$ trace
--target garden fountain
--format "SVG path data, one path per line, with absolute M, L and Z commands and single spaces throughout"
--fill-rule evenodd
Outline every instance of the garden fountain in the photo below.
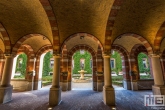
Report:
M 84 73 L 88 72 L 87 71 L 81 70 L 77 72 L 81 73 L 79 74 L 82 76 L 78 79 L 84 80 L 85 78 L 84 77 Z
M 84 71 L 84 64 L 81 63 L 80 67 L 81 65 L 81 70 L 77 72 L 79 72 L 81 76 L 80 78 L 78 79 L 83 80 L 86 79 L 84 77 L 84 73 L 88 72 L 86 71 Z

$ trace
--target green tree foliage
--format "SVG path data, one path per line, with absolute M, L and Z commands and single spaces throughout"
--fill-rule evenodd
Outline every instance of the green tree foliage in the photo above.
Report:
M 20 72 L 22 76 L 25 76 L 26 71 L 27 59 L 27 55 L 23 53 L 24 54 L 20 54 L 17 58 L 16 68 L 15 72 Z
M 117 74 L 121 71 L 122 71 L 122 62 L 120 54 L 118 52 L 114 51 L 115 52 L 111 55 L 112 56 L 110 57 L 115 59 L 115 68 L 112 68 L 111 71 L 115 71 Z
M 43 63 L 43 67 L 42 74 L 43 72 L 42 76 L 46 76 L 50 73 L 48 72 L 51 72 L 53 68 L 50 67 L 50 58 L 52 58 L 54 56 L 50 53 L 52 52 L 49 52 L 45 54 Z
M 85 74 L 91 74 L 92 72 L 92 68 L 90 67 L 90 63 L 91 57 L 90 53 L 86 51 L 84 51 L 84 54 L 80 54 L 80 51 L 77 51 L 74 55 L 73 57 L 74 61 L 74 65 L 73 74 L 80 74 L 77 72 L 81 70 L 80 65 L 80 60 L 81 58 L 85 59 L 85 61 L 84 70 L 88 72 Z
M 146 73 L 150 72 L 149 62 L 148 61 L 148 56 L 147 55 L 143 53 L 139 53 L 138 56 L 138 64 L 140 73 L 144 73 L 145 72 Z M 146 58 L 147 60 L 148 69 L 147 67 L 146 69 L 143 65 L 143 58 Z

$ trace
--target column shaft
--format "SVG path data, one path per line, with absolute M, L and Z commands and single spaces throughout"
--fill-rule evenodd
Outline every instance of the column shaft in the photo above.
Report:
M 5 87 L 10 86 L 11 74 L 12 72 L 13 60 L 14 57 L 12 56 L 5 56 L 5 63 L 3 73 L 1 82 L 1 86 Z
M 54 58 L 54 65 L 53 74 L 52 87 L 59 87 L 60 73 L 60 56 L 53 56 Z
M 104 86 L 108 87 L 112 87 L 111 73 L 110 64 L 110 56 L 106 55 L 105 57 L 104 55 Z
M 112 86 L 111 74 L 110 63 L 110 55 L 106 55 L 102 56 L 104 57 L 104 79 L 103 94 L 103 100 L 104 104 L 111 106 L 115 106 L 115 95 L 114 88 Z
M 158 55 L 153 55 L 149 58 L 151 58 L 152 70 L 154 78 L 154 81 L 155 85 L 161 86 L 164 85 L 163 76 L 161 65 L 160 60 L 160 56 Z

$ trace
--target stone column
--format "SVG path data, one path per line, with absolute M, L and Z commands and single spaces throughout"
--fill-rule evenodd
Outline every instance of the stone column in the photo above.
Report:
M 154 95 L 165 95 L 165 87 L 164 83 L 162 70 L 160 60 L 160 55 L 155 54 L 151 54 L 153 55 L 150 55 L 151 63 L 151 68 L 153 73 L 154 79 L 154 85 L 152 86 L 152 90 Z
M 52 56 L 54 57 L 54 63 L 53 76 L 52 85 L 50 89 L 49 96 L 49 105 L 52 107 L 57 105 L 60 104 L 61 100 L 61 90 L 59 82 L 60 78 L 60 57 L 61 56 L 57 55 Z
M 129 71 L 131 82 L 131 88 L 133 91 L 137 91 L 138 89 L 138 82 L 137 84 L 138 78 L 137 79 L 138 69 L 138 64 L 134 57 L 130 57 L 132 58 L 129 58 L 130 68 L 130 73 Z
M 104 61 L 104 79 L 103 94 L 103 101 L 105 105 L 114 106 L 115 106 L 115 95 L 114 88 L 112 86 L 111 72 L 110 65 L 110 55 L 104 55 L 106 54 L 103 55 Z
M 2 78 L 0 88 L 0 103 L 6 103 L 12 100 L 12 94 L 13 86 L 10 85 L 11 76 L 13 63 L 14 56 L 10 55 L 5 55 L 5 62 Z
M 36 81 L 34 81 L 35 73 L 35 68 L 36 58 L 29 58 L 29 60 L 27 64 L 27 68 L 28 66 L 27 71 L 27 76 L 26 76 L 28 81 L 28 85 L 27 90 L 30 90 L 28 91 L 33 90 L 37 90 L 38 82 Z M 41 84 L 40 83 L 40 85 L 41 85 Z M 41 88 L 41 87 L 40 86 L 40 88 Z
M 5 59 L 0 59 L 0 80 L 1 82 L 3 70 L 5 61 L 3 60 Z
M 68 89 L 68 83 L 67 79 L 68 73 L 68 59 L 67 58 L 63 58 L 62 61 L 62 66 L 63 66 L 62 70 L 62 74 L 63 80 L 61 85 L 62 85 L 61 89 L 62 87 L 62 91 L 67 91 Z
M 96 72 L 97 78 L 97 91 L 102 91 L 103 89 L 103 79 L 102 81 L 103 77 L 103 72 Z

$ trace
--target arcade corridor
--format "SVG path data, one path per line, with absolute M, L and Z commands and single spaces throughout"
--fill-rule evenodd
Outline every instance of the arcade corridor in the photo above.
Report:
M 61 104 L 53 108 L 53 110 L 111 110 L 109 106 L 105 105 L 101 100 L 102 100 L 102 92 L 98 92 L 90 90 L 74 90 L 70 91 L 62 92 L 62 100 Z M 27 92 L 23 92 L 13 93 L 13 101 L 9 102 L 11 103 L 1 104 L 0 106 L 0 110 L 48 110 L 49 106 L 48 104 L 49 96 L 49 91 L 50 85 L 39 90 L 31 91 Z M 150 107 L 145 107 L 144 104 L 144 95 L 147 95 L 152 94 L 152 91 L 150 90 L 136 91 L 127 90 L 120 88 L 116 88 L 115 86 L 115 92 L 116 106 L 116 110 L 149 110 L 152 108 Z

